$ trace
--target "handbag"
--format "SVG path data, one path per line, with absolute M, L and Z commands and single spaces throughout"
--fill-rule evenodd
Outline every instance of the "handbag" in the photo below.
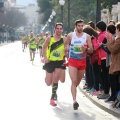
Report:
M 92 64 L 98 61 L 99 60 L 99 56 L 97 52 L 98 51 L 94 51 L 90 56 L 90 64 Z

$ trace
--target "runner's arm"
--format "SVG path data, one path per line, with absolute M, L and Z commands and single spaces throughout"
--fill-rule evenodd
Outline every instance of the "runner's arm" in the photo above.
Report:
M 43 44 L 42 49 L 42 53 L 44 58 L 46 58 L 46 50 L 49 44 L 51 38 L 49 37 L 47 37 Z
M 36 43 L 37 45 L 37 37 L 34 37 Z
M 93 52 L 93 45 L 92 44 L 90 35 L 87 35 L 87 43 L 88 47 L 86 48 L 86 52 L 91 53 Z
M 65 39 L 64 41 L 64 45 L 65 49 L 64 47 L 65 52 L 65 56 L 68 57 L 69 45 L 69 44 L 71 41 L 72 34 L 70 32 Z
M 36 42 L 38 45 L 39 40 L 38 36 L 37 38 L 36 36 Z

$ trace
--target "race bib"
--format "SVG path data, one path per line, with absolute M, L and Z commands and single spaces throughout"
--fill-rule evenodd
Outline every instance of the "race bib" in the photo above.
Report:
M 82 48 L 82 46 L 78 45 L 74 45 L 74 49 L 73 47 L 74 53 L 78 54 L 83 53 Z
M 30 45 L 35 45 L 35 42 L 31 42 Z
M 61 58 L 62 54 L 62 51 L 60 50 L 54 50 L 52 56 L 54 58 Z

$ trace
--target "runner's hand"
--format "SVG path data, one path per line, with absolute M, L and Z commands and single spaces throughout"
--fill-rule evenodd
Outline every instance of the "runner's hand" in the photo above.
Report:
M 83 52 L 86 52 L 86 48 L 88 47 L 85 46 L 83 46 L 81 47 Z
M 48 63 L 50 61 L 45 57 L 44 56 L 43 61 L 44 63 Z

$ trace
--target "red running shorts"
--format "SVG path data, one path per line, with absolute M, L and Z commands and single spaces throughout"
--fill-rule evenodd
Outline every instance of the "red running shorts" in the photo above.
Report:
M 68 63 L 68 65 L 76 68 L 79 70 L 85 70 L 86 68 L 86 59 L 80 60 L 72 58 L 69 58 Z

